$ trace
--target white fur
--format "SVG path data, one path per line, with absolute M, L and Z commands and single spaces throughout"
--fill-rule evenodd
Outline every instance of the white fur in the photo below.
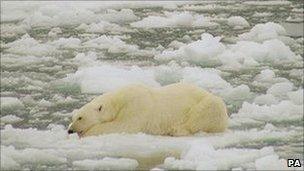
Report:
M 178 83 L 159 88 L 153 88 L 142 85 L 131 85 L 123 88 L 116 91 L 107 93 L 97 97 L 92 101 L 84 106 L 73 116 L 70 128 L 82 136 L 97 135 L 107 133 L 121 133 L 119 132 L 133 133 L 142 132 L 150 134 L 179 136 L 192 134 L 199 131 L 210 132 L 221 132 L 225 130 L 227 126 L 228 118 L 225 105 L 222 99 L 193 85 L 184 83 Z

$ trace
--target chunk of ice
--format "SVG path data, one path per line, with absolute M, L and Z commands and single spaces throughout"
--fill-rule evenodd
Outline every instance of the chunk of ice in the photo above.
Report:
M 270 105 L 277 104 L 279 103 L 278 99 L 271 94 L 266 94 L 258 96 L 254 99 L 254 103 L 261 105 Z
M 159 83 L 154 80 L 154 75 L 152 71 L 144 70 L 136 66 L 134 66 L 128 69 L 120 68 L 108 65 L 100 66 L 87 68 L 83 68 L 79 70 L 74 74 L 69 74 L 66 80 L 77 83 L 81 86 L 81 91 L 84 93 L 102 93 L 119 88 L 126 85 L 134 83 L 143 83 L 152 86 L 159 86 Z
M 272 94 L 273 96 L 282 98 L 286 97 L 287 93 L 291 91 L 292 91 L 293 87 L 294 87 L 293 83 L 289 82 L 283 82 L 281 83 L 277 83 L 273 85 L 267 90 L 267 94 Z
M 280 25 L 276 23 L 270 22 L 266 22 L 268 23 L 259 24 L 255 25 L 250 31 L 250 32 L 239 35 L 239 39 L 242 40 L 251 40 L 255 41 L 260 42 L 267 40 L 278 38 L 280 36 L 286 35 L 286 30 Z
M 299 89 L 296 91 L 288 92 L 287 95 L 291 101 L 295 104 L 299 105 L 303 105 L 303 95 L 304 97 L 303 89 Z
M 229 17 L 228 20 L 228 25 L 230 26 L 237 27 L 235 26 L 240 26 L 242 28 L 248 27 L 250 26 L 247 20 L 244 18 L 240 16 L 231 16 L 233 17 Z
M 8 115 L 1 117 L 1 122 L 3 123 L 10 124 L 19 122 L 23 120 L 23 119 L 17 116 L 13 115 Z
M 20 108 L 19 109 L 24 107 L 23 103 L 17 98 L 15 97 L 1 97 L 1 108 L 4 109 L 12 109 L 12 108 L 16 109 Z
M 73 164 L 74 168 L 82 170 L 124 170 L 134 170 L 138 166 L 138 162 L 137 161 L 133 159 L 121 158 L 110 158 L 106 157 L 100 160 L 93 160 L 87 159 L 79 161 L 74 161 Z

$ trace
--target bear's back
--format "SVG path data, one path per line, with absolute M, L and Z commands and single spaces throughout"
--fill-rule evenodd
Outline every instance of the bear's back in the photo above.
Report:
M 125 97 L 128 97 L 128 99 L 133 98 L 137 98 L 143 95 L 148 94 L 152 91 L 151 87 L 149 87 L 143 84 L 131 84 L 129 85 L 124 87 L 113 93 L 119 94 Z
M 200 88 L 195 85 L 187 83 L 174 83 L 176 84 L 172 84 L 159 88 L 158 90 L 160 93 L 166 96 L 177 97 L 182 97 L 186 98 L 188 97 L 192 98 L 196 100 L 201 100 L 203 97 L 211 95 L 208 92 Z

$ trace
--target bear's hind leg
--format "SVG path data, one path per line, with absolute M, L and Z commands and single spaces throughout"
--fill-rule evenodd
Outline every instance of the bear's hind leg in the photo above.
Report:
M 195 133 L 199 131 L 210 132 L 208 133 L 218 132 L 222 132 L 227 128 L 228 122 L 228 116 L 226 112 L 226 107 L 224 103 L 220 98 L 216 97 L 213 97 L 207 100 L 202 101 L 193 107 L 188 113 L 189 119 L 186 123 L 186 128 L 188 128 L 189 129 L 191 133 Z

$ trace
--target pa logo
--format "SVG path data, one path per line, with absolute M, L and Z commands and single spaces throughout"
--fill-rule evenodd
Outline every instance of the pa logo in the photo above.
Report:
M 301 167 L 301 164 L 300 159 L 287 159 L 287 166 L 290 167 Z

